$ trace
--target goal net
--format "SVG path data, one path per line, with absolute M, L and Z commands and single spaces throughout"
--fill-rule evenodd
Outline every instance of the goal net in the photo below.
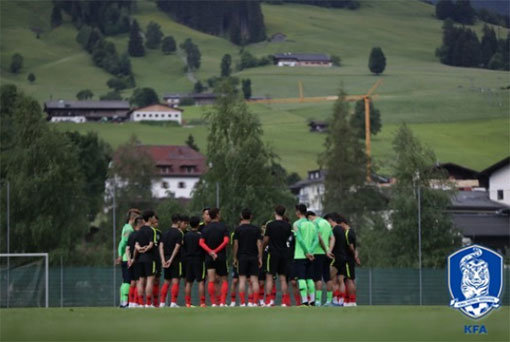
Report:
M 48 307 L 48 286 L 49 284 L 48 253 L 12 253 L 10 254 L 0 254 L 0 307 L 4 308 L 13 307 Z

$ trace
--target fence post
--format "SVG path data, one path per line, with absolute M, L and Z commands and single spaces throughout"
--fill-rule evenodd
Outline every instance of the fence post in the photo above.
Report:
M 113 247 L 113 271 L 112 275 L 113 279 L 113 307 L 117 306 L 116 305 L 116 211 L 115 190 L 115 178 L 114 176 L 113 191 L 113 228 L 112 226 L 113 234 L 113 243 L 112 241 Z
M 63 258 L 64 257 L 60 256 L 60 306 L 63 307 Z
M 370 266 L 369 271 L 369 305 L 372 305 L 372 269 Z

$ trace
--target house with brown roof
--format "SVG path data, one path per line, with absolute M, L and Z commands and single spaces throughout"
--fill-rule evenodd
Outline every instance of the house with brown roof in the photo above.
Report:
M 134 109 L 129 113 L 130 119 L 132 121 L 138 122 L 141 121 L 174 121 L 180 124 L 182 123 L 182 114 L 183 110 L 177 107 L 172 107 L 168 105 L 162 104 L 155 104 L 151 105 Z
M 278 66 L 292 66 L 290 67 L 299 66 L 310 66 L 331 67 L 332 63 L 331 59 L 328 55 L 324 54 L 310 53 L 293 53 L 288 52 L 284 53 L 278 53 L 273 55 L 274 63 Z
M 139 145 L 137 148 L 148 154 L 154 161 L 156 168 L 152 185 L 152 193 L 155 198 L 165 198 L 169 197 L 189 199 L 192 197 L 192 193 L 196 184 L 207 169 L 205 156 L 186 145 Z

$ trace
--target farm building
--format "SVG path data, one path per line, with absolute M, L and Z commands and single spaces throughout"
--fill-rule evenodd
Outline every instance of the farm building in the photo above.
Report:
M 179 108 L 166 105 L 162 104 L 156 104 L 134 109 L 130 112 L 130 121 L 174 121 L 180 124 L 182 123 L 182 114 L 183 110 Z
M 167 94 L 163 96 L 163 98 L 169 106 L 179 106 L 184 99 L 189 99 L 193 104 L 198 105 L 207 105 L 212 104 L 216 101 L 217 95 L 212 93 L 191 93 L 189 94 Z
M 95 121 L 106 120 L 123 121 L 127 119 L 130 108 L 128 101 L 93 101 L 89 100 L 83 101 L 74 101 L 58 100 L 56 101 L 46 101 L 44 105 L 44 110 L 48 115 L 48 120 L 52 122 L 73 122 L 80 123 L 88 121 Z
M 292 53 L 288 52 L 286 53 L 279 53 L 273 55 L 274 63 L 279 66 L 292 66 L 290 67 L 299 66 L 311 66 L 330 67 L 332 66 L 332 62 L 329 56 L 325 54 L 314 54 L 296 53 Z

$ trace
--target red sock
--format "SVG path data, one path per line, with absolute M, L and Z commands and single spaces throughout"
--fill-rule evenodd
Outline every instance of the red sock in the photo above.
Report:
M 236 293 L 235 288 L 231 293 L 231 303 L 235 303 L 236 301 Z
M 185 301 L 186 305 L 191 305 L 191 296 L 186 295 L 185 297 Z
M 253 293 L 251 294 L 249 294 L 248 299 L 248 303 L 253 303 Z
M 128 297 L 129 303 L 134 303 L 135 301 L 135 299 L 136 287 L 132 286 L 131 285 L 129 289 L 129 293 Z
M 349 297 L 349 302 L 354 303 L 356 303 L 356 294 L 350 294 Z
M 273 285 L 271 293 L 271 300 L 275 301 L 276 297 L 276 286 L 274 282 Z
M 244 305 L 246 304 L 245 297 L 245 293 L 243 292 L 239 292 L 240 302 L 240 304 L 244 304 Z
M 144 296 L 142 295 L 141 297 L 138 293 L 137 296 L 138 304 L 141 306 L 145 304 L 144 301 Z
M 257 299 L 254 299 L 255 300 L 255 304 L 257 304 L 258 306 L 259 300 L 258 301 L 259 297 L 260 299 L 264 299 L 264 295 L 265 293 L 264 288 L 263 286 L 259 288 L 259 293 L 258 291 Z M 270 297 L 270 294 L 267 294 L 267 297 Z
M 200 298 L 200 302 L 201 306 L 203 303 L 205 306 L 205 296 L 201 296 Z
M 208 291 L 211 303 L 212 304 L 216 304 L 215 286 L 215 283 L 213 282 L 209 282 L 208 285 Z
M 341 291 L 337 290 L 335 291 L 334 291 L 333 295 L 338 299 L 340 299 L 340 292 Z
M 285 302 L 287 306 L 291 306 L 291 302 L 290 295 L 288 294 L 286 294 Z
M 343 298 L 344 302 L 345 303 L 349 303 L 349 296 L 345 293 L 347 292 L 344 292 L 340 293 L 340 298 Z
M 253 300 L 255 305 L 258 305 L 259 303 L 259 299 L 260 291 L 257 293 L 256 291 L 253 296 L 254 297 Z
M 177 283 L 173 284 L 172 283 L 171 292 L 171 302 L 176 304 L 179 291 L 179 284 Z
M 167 292 L 168 294 L 169 283 L 167 283 L 165 282 L 162 287 L 161 289 L 160 296 L 160 303 L 164 303 L 166 302 Z
M 267 297 L 266 295 L 265 301 L 266 305 L 269 305 L 271 300 L 271 296 L 269 294 Z
M 298 293 L 294 293 L 294 297 L 295 299 L 296 305 L 301 305 L 301 301 L 300 294 Z
M 146 305 L 151 306 L 152 304 L 152 296 L 147 296 L 146 301 Z
M 228 293 L 228 281 L 223 281 L 221 285 L 221 292 L 220 303 L 222 304 L 226 304 L 226 300 Z
M 158 307 L 159 305 L 159 284 L 154 284 L 153 287 L 153 300 L 154 306 Z

